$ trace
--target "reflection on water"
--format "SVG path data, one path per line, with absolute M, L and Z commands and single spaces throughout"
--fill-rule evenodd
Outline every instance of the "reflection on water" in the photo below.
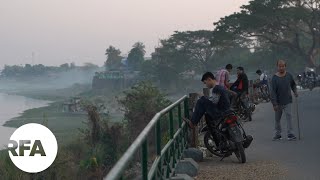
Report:
M 15 128 L 10 128 L 2 126 L 4 123 L 12 118 L 19 116 L 19 114 L 28 109 L 37 108 L 42 107 L 48 105 L 49 101 L 38 100 L 25 97 L 21 96 L 4 94 L 5 93 L 0 93 L 0 149 L 3 149 L 4 146 L 6 146 L 11 135 L 14 132 Z

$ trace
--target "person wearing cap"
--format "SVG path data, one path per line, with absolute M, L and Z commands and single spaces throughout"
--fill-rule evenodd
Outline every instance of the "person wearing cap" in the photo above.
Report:
M 194 128 L 194 126 L 198 124 L 203 115 L 206 113 L 214 120 L 218 119 L 222 116 L 224 112 L 230 110 L 230 103 L 228 93 L 226 89 L 223 86 L 217 85 L 217 81 L 213 74 L 211 72 L 207 72 L 203 74 L 201 81 L 205 84 L 207 88 L 212 88 L 212 93 L 210 97 L 208 98 L 204 96 L 203 96 L 199 99 L 198 100 L 196 104 L 195 109 L 192 115 L 191 121 L 185 118 L 184 119 L 188 124 L 190 128 Z

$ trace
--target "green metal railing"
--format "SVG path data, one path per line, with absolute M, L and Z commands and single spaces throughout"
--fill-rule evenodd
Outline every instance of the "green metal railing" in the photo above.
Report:
M 136 139 L 104 179 L 107 180 L 113 180 L 122 179 L 126 169 L 133 158 L 135 153 L 139 150 L 141 150 L 141 162 L 142 166 L 141 170 L 142 174 L 142 179 L 145 180 L 149 179 L 153 180 L 158 179 L 167 179 L 173 175 L 173 170 L 176 166 L 177 162 L 182 158 L 183 150 L 187 148 L 187 128 L 186 124 L 182 120 L 182 116 L 187 117 L 187 119 L 189 115 L 188 108 L 188 96 L 183 96 L 182 98 L 156 114 Z M 160 118 L 168 114 L 169 112 L 169 140 L 162 149 L 161 147 L 161 124 Z M 156 157 L 152 164 L 153 165 L 148 169 L 148 142 L 147 137 L 151 134 L 152 130 L 155 130 L 155 141 Z M 174 119 L 174 110 L 178 110 L 178 117 Z M 175 131 L 174 123 L 178 123 L 178 127 Z M 184 113 L 182 115 L 182 104 Z

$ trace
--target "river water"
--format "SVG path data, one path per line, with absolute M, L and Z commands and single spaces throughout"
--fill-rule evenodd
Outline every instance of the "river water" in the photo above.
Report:
M 47 106 L 50 101 L 39 100 L 16 95 L 9 95 L 4 93 L 0 93 L 0 149 L 4 149 L 6 147 L 12 133 L 14 132 L 15 128 L 10 128 L 2 126 L 5 122 L 10 120 L 10 119 L 18 116 L 26 110 L 36 108 Z

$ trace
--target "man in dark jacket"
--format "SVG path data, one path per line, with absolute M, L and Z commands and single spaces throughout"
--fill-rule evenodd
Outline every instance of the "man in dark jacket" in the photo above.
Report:
M 219 85 L 217 85 L 217 82 L 214 76 L 211 72 L 206 72 L 202 77 L 201 81 L 209 88 L 213 88 L 212 91 L 212 96 L 208 98 L 207 98 L 203 96 L 197 101 L 191 120 L 185 119 L 188 123 L 188 125 L 192 128 L 199 123 L 200 120 L 205 113 L 209 113 L 208 114 L 211 118 L 215 120 L 222 116 L 222 114 L 230 109 L 230 103 L 228 95 L 228 93 L 224 87 Z
M 296 84 L 293 77 L 290 73 L 286 71 L 286 62 L 283 60 L 279 60 L 277 63 L 278 72 L 272 77 L 271 90 L 271 102 L 272 102 L 275 113 L 275 130 L 276 132 L 274 137 L 273 140 L 278 140 L 282 139 L 281 132 L 282 130 L 280 121 L 283 113 L 285 113 L 287 121 L 287 136 L 288 140 L 296 140 L 296 137 L 293 132 L 292 119 L 292 97 L 291 92 L 292 90 L 296 98 L 298 96 Z
M 233 100 L 232 104 L 234 105 L 236 101 L 240 98 L 240 102 L 244 104 L 242 105 L 245 107 L 247 107 L 247 103 L 245 103 L 244 99 L 247 97 L 248 93 L 249 83 L 248 78 L 244 71 L 244 68 L 242 67 L 237 67 L 237 73 L 238 77 L 237 79 L 230 88 L 234 93 L 235 91 L 235 98 L 233 98 Z

